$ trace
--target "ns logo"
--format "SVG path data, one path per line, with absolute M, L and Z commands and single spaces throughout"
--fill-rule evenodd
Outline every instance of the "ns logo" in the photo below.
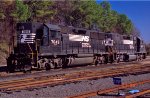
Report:
M 89 36 L 83 36 L 82 39 L 82 41 L 89 42 Z

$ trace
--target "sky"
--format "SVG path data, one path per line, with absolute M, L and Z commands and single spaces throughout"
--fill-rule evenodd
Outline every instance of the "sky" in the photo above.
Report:
M 114 10 L 121 14 L 123 14 L 127 15 L 130 20 L 131 18 L 131 20 L 137 29 L 141 32 L 141 36 L 144 40 L 146 43 L 150 43 L 150 0 L 149 1 L 147 0 L 107 0 L 110 2 L 112 10 Z M 103 0 L 97 0 L 97 3 L 99 3 Z

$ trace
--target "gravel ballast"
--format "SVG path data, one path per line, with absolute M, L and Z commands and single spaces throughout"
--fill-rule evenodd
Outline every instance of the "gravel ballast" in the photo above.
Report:
M 89 91 L 93 91 L 103 89 L 109 88 L 114 86 L 112 77 L 108 77 L 110 78 L 103 78 L 95 80 L 86 80 L 78 82 L 66 84 L 65 85 L 61 85 L 50 87 L 52 86 L 46 86 L 41 88 L 25 90 L 18 91 L 14 92 L 10 92 L 6 93 L 7 92 L 0 93 L 0 98 L 62 98 L 68 96 L 79 94 L 83 92 Z M 150 79 L 150 73 L 146 74 L 136 75 L 132 75 L 121 77 L 120 78 L 122 79 L 122 83 L 129 83 L 137 81 L 141 81 L 143 80 Z M 150 84 L 146 84 L 141 86 L 135 87 L 135 89 L 143 90 L 141 89 L 150 89 Z M 110 97 L 95 96 L 97 97 L 91 97 L 94 98 L 116 98 L 112 96 L 113 97 L 108 96 Z

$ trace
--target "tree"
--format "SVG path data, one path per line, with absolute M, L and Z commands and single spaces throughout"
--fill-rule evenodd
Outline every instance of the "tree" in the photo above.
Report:
M 3 0 L 1 1 L 0 2 L 1 6 L 0 7 L 0 25 L 1 23 L 0 28 L 1 26 L 0 31 L 1 35 L 0 38 L 1 42 L 2 40 L 5 41 L 3 40 L 7 41 L 10 39 L 10 35 L 9 32 L 10 34 L 9 30 L 10 28 L 8 30 L 8 28 L 10 25 L 10 21 L 9 23 L 10 19 L 9 15 L 11 15 L 8 13 L 11 13 L 11 9 L 14 9 L 12 7 L 13 1 L 7 1 Z M 5 34 L 1 34 L 4 32 L 5 32 Z
M 111 9 L 110 3 L 106 1 L 104 1 L 100 4 L 103 9 L 102 12 L 101 17 L 99 19 L 99 26 L 103 32 L 112 32 L 114 29 L 116 25 L 117 21 L 117 12 L 112 10 Z
M 55 11 L 50 9 L 50 8 L 53 4 L 53 2 L 49 1 L 25 1 L 26 4 L 28 4 L 31 14 L 31 17 L 30 17 L 32 21 L 46 21 L 48 19 L 52 18 L 52 17 L 55 13 Z
M 135 36 L 139 37 L 140 35 L 140 30 L 133 25 L 132 31 L 131 32 L 133 33 L 130 33 L 134 36 Z
M 0 20 L 4 20 L 5 18 L 5 17 L 4 13 L 2 9 L 0 9 Z
M 68 1 L 66 0 L 65 4 L 60 4 L 62 5 L 60 11 L 59 9 L 58 14 L 60 13 L 64 13 L 62 15 L 64 18 L 64 20 L 67 25 L 71 25 L 77 27 L 82 27 L 91 28 L 93 24 L 97 24 L 98 23 L 97 21 L 99 18 L 102 9 L 101 6 L 97 5 L 98 4 L 94 1 L 96 0 L 81 1 L 83 0 L 73 1 Z M 67 3 L 67 8 L 66 6 Z
M 83 19 L 86 19 L 82 22 L 87 25 L 87 27 L 91 28 L 93 25 L 98 25 L 98 20 L 99 20 L 102 13 L 102 7 L 101 6 L 97 4 L 95 0 L 90 0 L 81 4 L 83 5 L 80 7 L 82 7 L 85 14 L 85 18 Z
M 121 34 L 131 34 L 131 31 L 133 27 L 133 25 L 130 19 L 128 19 L 128 17 L 126 15 L 122 14 L 121 13 L 118 17 L 118 23 L 117 23 Z
M 29 8 L 27 4 L 24 4 L 22 0 L 16 0 L 15 3 L 15 8 L 11 14 L 10 16 L 16 21 L 25 21 L 30 17 L 31 13 L 29 12 Z
M 10 39 L 12 42 L 11 35 L 12 35 L 11 30 L 13 28 L 9 28 L 13 25 L 9 25 L 11 24 L 10 22 L 9 13 L 11 13 L 11 9 L 13 9 L 12 5 L 13 3 L 13 1 L 11 0 L 12 1 L 8 0 L 10 1 L 6 0 L 1 0 L 0 3 L 1 4 L 0 9 L 0 54 L 1 52 L 0 60 L 1 62 L 0 63 L 3 62 L 5 62 L 5 59 L 7 55 L 5 54 L 8 54 L 8 48 Z

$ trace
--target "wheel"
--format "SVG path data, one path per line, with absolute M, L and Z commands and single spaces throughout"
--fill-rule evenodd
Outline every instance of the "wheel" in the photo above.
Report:
M 61 67 L 62 69 L 63 62 L 62 64 L 63 61 L 60 57 L 58 60 L 58 63 L 56 63 L 57 65 L 57 67 Z
M 99 62 L 98 59 L 97 55 L 95 58 L 94 56 L 94 62 L 93 62 L 95 66 L 97 66 Z
M 62 68 L 67 68 L 68 62 L 69 64 L 69 59 L 65 58 L 63 60 Z
M 30 65 L 24 65 L 24 70 L 23 71 L 24 73 L 29 72 L 31 72 L 32 66 Z
M 8 57 L 7 62 L 7 72 L 10 73 L 11 71 L 12 63 L 12 59 L 11 61 L 10 57 Z
M 50 70 L 50 68 L 51 68 L 49 63 L 46 63 L 45 66 L 46 70 Z
M 11 65 L 7 66 L 7 72 L 11 73 L 15 72 L 15 67 L 12 63 Z
M 143 59 L 146 59 L 146 54 L 143 54 Z
M 95 66 L 99 65 L 98 64 L 98 60 L 95 60 Z
M 106 54 L 104 57 L 104 63 L 107 64 L 108 62 L 108 56 Z
M 129 60 L 129 55 L 125 54 L 124 53 L 123 58 L 124 62 L 128 62 Z
M 120 56 L 119 54 L 116 58 L 117 63 L 121 62 L 120 61 Z
M 56 62 L 54 63 L 55 67 L 53 68 L 57 69 L 58 68 L 58 64 Z
M 8 72 L 11 73 L 15 72 L 15 66 L 16 66 L 14 62 L 15 62 L 15 60 L 12 60 L 13 63 L 10 63 L 10 65 L 8 65 Z
M 109 59 L 111 64 L 112 62 L 113 64 L 114 60 L 113 55 L 110 55 Z

